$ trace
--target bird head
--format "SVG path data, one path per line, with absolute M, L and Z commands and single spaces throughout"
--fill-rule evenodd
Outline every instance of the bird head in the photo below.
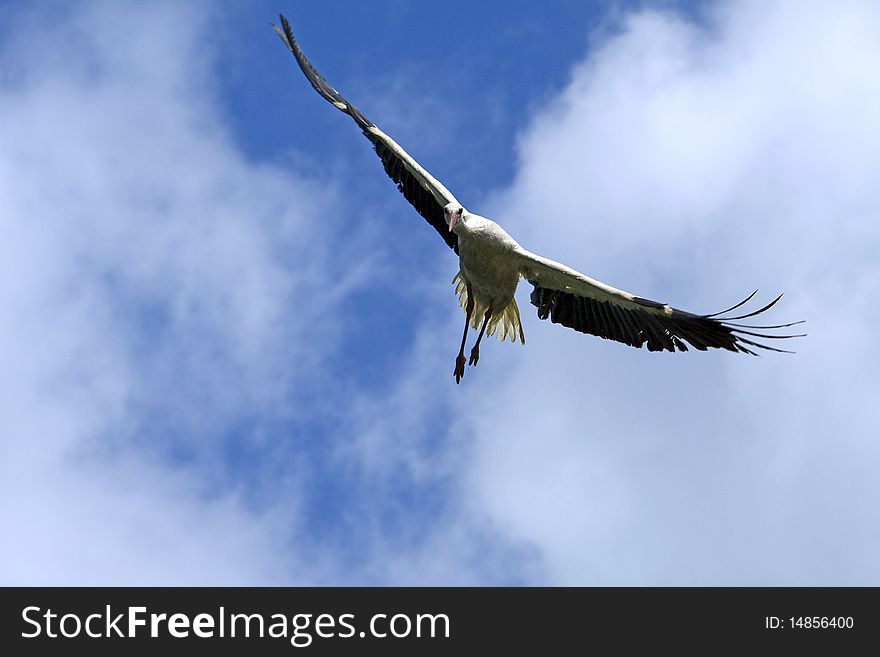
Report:
M 455 203 L 449 203 L 444 208 L 444 217 L 449 231 L 452 231 L 457 223 L 463 218 L 465 212 L 463 207 L 459 204 Z

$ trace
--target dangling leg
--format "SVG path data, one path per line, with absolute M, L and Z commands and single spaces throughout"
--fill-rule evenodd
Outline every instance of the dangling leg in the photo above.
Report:
M 479 359 L 479 347 L 480 343 L 492 314 L 491 308 L 485 312 L 483 323 L 476 342 L 470 354 L 469 365 L 476 366 Z
M 463 376 L 465 369 L 464 369 L 466 360 L 464 355 L 464 351 L 468 329 L 470 324 L 471 317 L 474 306 L 474 302 L 470 284 L 466 282 L 466 287 L 468 298 L 465 310 L 466 314 L 466 318 L 463 335 L 459 352 L 456 361 L 454 373 L 457 385 Z

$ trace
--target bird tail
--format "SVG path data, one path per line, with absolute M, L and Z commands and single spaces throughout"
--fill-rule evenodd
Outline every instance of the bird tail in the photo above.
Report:
M 499 313 L 493 313 L 486 328 L 486 332 L 488 336 L 496 335 L 499 341 L 503 342 L 508 339 L 514 344 L 518 339 L 523 345 L 525 342 L 524 333 L 522 328 L 519 310 L 515 298 L 511 298 L 506 307 Z M 468 298 L 467 287 L 459 272 L 453 280 L 461 308 L 466 309 Z M 473 311 L 471 317 L 471 327 L 479 331 L 487 308 L 475 298 Z

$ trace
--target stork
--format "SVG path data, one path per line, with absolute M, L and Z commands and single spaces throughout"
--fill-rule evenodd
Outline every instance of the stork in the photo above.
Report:
M 286 18 L 280 15 L 281 26 L 272 25 L 315 90 L 339 110 L 350 116 L 373 146 L 386 172 L 405 198 L 459 257 L 459 271 L 452 280 L 466 319 L 453 374 L 459 384 L 467 365 L 478 365 L 480 343 L 484 335 L 496 335 L 500 341 L 526 342 L 514 293 L 521 279 L 533 285 L 530 300 L 540 318 L 585 333 L 650 351 L 688 351 L 688 344 L 701 352 L 713 347 L 757 356 L 756 349 L 790 353 L 757 340 L 785 339 L 804 336 L 765 332 L 792 326 L 803 322 L 757 326 L 738 322 L 764 313 L 779 301 L 781 294 L 758 310 L 734 316 L 728 315 L 751 300 L 756 292 L 725 311 L 704 315 L 687 312 L 619 290 L 564 265 L 526 250 L 496 222 L 466 210 L 454 196 L 387 134 L 370 121 L 320 75 L 301 50 Z M 467 360 L 464 355 L 468 332 L 471 327 L 479 333 Z

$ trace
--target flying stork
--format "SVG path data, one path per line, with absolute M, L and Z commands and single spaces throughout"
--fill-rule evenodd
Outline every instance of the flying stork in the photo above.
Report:
M 713 347 L 757 356 L 754 349 L 791 353 L 751 339 L 783 339 L 801 336 L 770 334 L 764 331 L 789 327 L 802 322 L 760 326 L 734 322 L 764 313 L 778 302 L 782 294 L 758 310 L 736 316 L 727 315 L 751 300 L 755 292 L 727 310 L 707 315 L 693 314 L 619 290 L 564 265 L 526 250 L 494 221 L 467 211 L 438 180 L 415 161 L 403 148 L 368 119 L 321 76 L 301 51 L 286 17 L 280 16 L 281 27 L 272 25 L 316 91 L 339 110 L 350 116 L 371 142 L 386 171 L 406 199 L 438 233 L 459 258 L 459 271 L 453 281 L 466 320 L 453 374 L 458 384 L 465 373 L 465 363 L 476 367 L 482 336 L 496 334 L 500 341 L 526 342 L 514 293 L 521 278 L 534 286 L 529 299 L 536 308 L 538 317 L 582 332 L 651 351 L 688 351 L 687 343 L 701 352 Z M 469 326 L 480 332 L 466 362 L 464 353 Z

